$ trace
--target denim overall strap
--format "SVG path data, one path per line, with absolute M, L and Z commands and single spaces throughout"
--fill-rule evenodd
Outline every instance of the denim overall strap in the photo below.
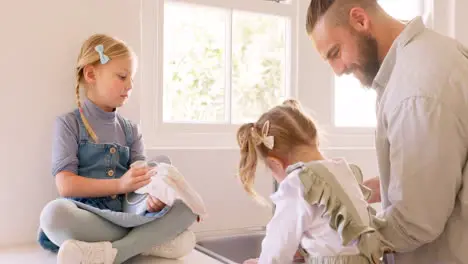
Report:
M 126 145 L 131 148 L 131 147 L 133 143 L 133 131 L 132 126 L 130 121 L 123 117 L 119 115 L 117 115 L 117 117 L 119 121 L 119 123 L 123 126 L 125 135 Z
M 85 126 L 84 125 L 83 120 L 82 122 L 81 115 L 79 109 L 75 109 L 74 112 L 75 115 L 78 123 L 79 125 L 79 143 L 89 141 L 89 136 Z

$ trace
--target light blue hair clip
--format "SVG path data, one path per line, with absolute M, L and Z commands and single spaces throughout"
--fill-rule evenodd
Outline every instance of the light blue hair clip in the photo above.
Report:
M 104 46 L 101 44 L 100 44 L 96 46 L 95 49 L 98 53 L 100 57 L 100 60 L 101 64 L 105 64 L 110 60 L 108 56 L 104 54 Z

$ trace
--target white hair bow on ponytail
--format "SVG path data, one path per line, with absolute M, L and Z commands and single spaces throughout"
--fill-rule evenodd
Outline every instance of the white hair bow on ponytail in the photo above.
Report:
M 264 144 L 268 149 L 272 150 L 274 147 L 274 137 L 272 136 L 268 136 L 269 131 L 270 127 L 270 123 L 268 120 L 263 124 L 261 135 L 259 135 L 255 129 L 255 127 L 252 127 L 252 132 L 255 139 L 257 139 L 257 145 Z

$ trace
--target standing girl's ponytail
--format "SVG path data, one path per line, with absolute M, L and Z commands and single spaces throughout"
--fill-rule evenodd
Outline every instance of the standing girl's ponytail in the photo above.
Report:
M 246 192 L 254 197 L 258 196 L 253 187 L 255 178 L 255 174 L 258 161 L 256 147 L 253 140 L 252 133 L 252 129 L 254 129 L 254 123 L 249 123 L 241 126 L 237 133 L 237 140 L 240 147 L 240 153 L 239 176 L 242 184 Z
M 300 104 L 297 100 L 289 99 L 282 104 L 274 107 L 260 116 L 257 122 L 244 124 L 238 129 L 237 136 L 237 140 L 240 150 L 239 177 L 245 191 L 261 204 L 268 204 L 264 199 L 256 193 L 253 187 L 259 158 L 262 162 L 269 157 L 277 158 L 286 165 L 298 147 L 317 148 L 317 131 L 314 123 L 311 118 L 304 113 Z

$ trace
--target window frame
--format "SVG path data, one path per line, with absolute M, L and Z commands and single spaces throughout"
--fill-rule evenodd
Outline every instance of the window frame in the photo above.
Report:
M 285 88 L 287 97 L 295 97 L 296 93 L 297 72 L 296 68 L 297 54 L 296 48 L 297 30 L 297 6 L 298 0 L 292 0 L 288 3 L 281 3 L 265 0 L 208 0 L 142 0 L 142 14 L 141 19 L 142 29 L 141 50 L 142 54 L 141 69 L 142 84 L 141 89 L 141 125 L 146 145 L 151 148 L 231 148 L 235 146 L 235 134 L 239 125 L 226 123 L 215 124 L 207 123 L 165 123 L 163 119 L 163 107 L 164 35 L 164 2 L 174 2 L 213 7 L 272 15 L 277 15 L 290 19 L 286 35 L 287 55 Z
M 288 82 L 290 89 L 287 96 L 299 99 L 305 108 L 309 109 L 323 135 L 320 141 L 321 149 L 374 149 L 375 127 L 335 127 L 335 76 L 327 63 L 318 55 L 305 31 L 306 13 L 309 1 L 293 0 L 288 3 L 277 3 L 273 1 L 249 0 L 177 0 L 184 3 L 277 15 L 290 18 L 290 25 L 288 46 L 290 65 L 285 75 L 290 77 Z M 237 148 L 235 133 L 239 126 L 234 124 L 170 123 L 163 123 L 163 56 L 163 41 L 164 1 L 177 1 L 175 0 L 141 0 L 142 9 L 141 69 L 140 73 L 142 81 L 140 107 L 140 119 L 146 145 L 150 149 L 167 148 L 186 149 L 227 149 Z M 440 11 L 443 7 L 436 4 L 434 0 L 418 0 L 422 2 L 423 16 L 427 26 L 445 34 L 450 34 L 450 14 Z

